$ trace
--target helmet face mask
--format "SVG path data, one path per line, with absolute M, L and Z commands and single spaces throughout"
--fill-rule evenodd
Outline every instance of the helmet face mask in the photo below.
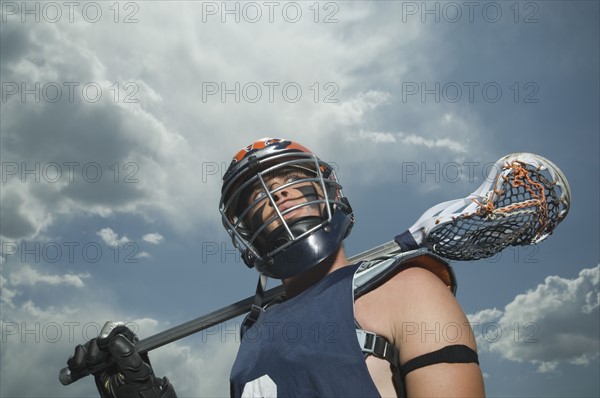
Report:
M 220 207 L 224 226 L 247 264 L 268 276 L 282 279 L 295 275 L 317 264 L 333 253 L 347 235 L 354 220 L 349 204 L 343 196 L 341 187 L 331 166 L 317 158 L 314 154 L 298 144 L 288 141 L 273 139 L 263 139 L 244 149 L 247 153 L 242 157 L 236 155 L 225 176 Z M 257 144 L 272 143 L 252 152 L 252 148 Z

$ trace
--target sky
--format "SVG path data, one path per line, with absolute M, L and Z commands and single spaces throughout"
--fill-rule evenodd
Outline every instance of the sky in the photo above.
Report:
M 599 396 L 600 347 L 599 282 L 599 96 L 599 2 L 591 1 L 415 2 L 411 1 L 207 2 L 186 1 L 68 2 L 2 1 L 0 33 L 1 257 L 0 265 L 1 309 L 0 397 L 64 397 L 97 396 L 94 384 L 89 378 L 64 387 L 57 376 L 75 346 L 95 336 L 106 320 L 124 320 L 141 339 L 252 295 L 258 274 L 244 265 L 223 229 L 218 212 L 221 178 L 234 152 L 259 138 L 271 136 L 298 141 L 334 166 L 358 221 L 345 245 L 350 256 L 388 241 L 409 227 L 423 211 L 436 203 L 466 196 L 482 183 L 491 163 L 511 152 L 534 152 L 554 161 L 568 177 L 572 192 L 572 208 L 567 218 L 546 241 L 534 246 L 511 247 L 491 258 L 470 262 L 451 262 L 458 279 L 457 298 L 474 326 L 488 396 Z M 180 397 L 228 396 L 229 372 L 238 346 L 239 318 L 155 350 L 150 355 L 156 374 L 169 376 Z

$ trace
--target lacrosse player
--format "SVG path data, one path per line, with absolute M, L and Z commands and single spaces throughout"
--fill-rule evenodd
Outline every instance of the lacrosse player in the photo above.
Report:
M 236 154 L 224 176 L 220 206 L 223 223 L 245 263 L 260 273 L 253 309 L 243 322 L 241 344 L 230 375 L 231 397 L 312 396 L 366 397 L 375 396 L 428 396 L 463 397 L 484 395 L 483 377 L 479 367 L 474 336 L 466 316 L 454 296 L 456 285 L 451 268 L 443 259 L 425 250 L 417 250 L 356 264 L 349 263 L 343 244 L 355 221 L 353 211 L 332 167 L 302 145 L 290 140 L 263 138 L 242 149 Z M 82 371 L 112 354 L 117 364 L 94 375 L 101 397 L 175 397 L 175 392 L 168 379 L 155 377 L 147 357 L 136 353 L 133 343 L 136 338 L 125 326 L 112 324 L 105 327 L 98 338 L 78 347 L 68 364 L 72 371 Z M 280 279 L 285 287 L 286 296 L 273 302 L 262 302 L 267 278 Z

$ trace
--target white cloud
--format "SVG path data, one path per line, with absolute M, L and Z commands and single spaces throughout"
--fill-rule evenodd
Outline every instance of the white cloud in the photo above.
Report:
M 211 336 L 204 339 L 201 331 L 191 344 L 184 342 L 174 343 L 150 353 L 155 370 L 159 374 L 167 376 L 173 384 L 178 395 L 182 397 L 224 397 L 229 396 L 229 374 L 235 358 L 239 344 L 233 336 L 222 338 L 218 336 Z
M 151 233 L 144 235 L 142 238 L 143 241 L 148 242 L 153 244 L 157 244 L 161 243 L 164 238 L 161 234 L 157 233 Z
M 2 189 L 0 193 L 0 202 L 3 204 L 0 208 L 0 215 L 2 222 L 0 232 L 0 236 L 13 240 L 18 241 L 22 238 L 36 236 L 44 228 L 52 223 L 53 218 L 51 213 L 47 209 L 43 200 L 37 197 L 27 185 L 20 183 L 17 178 L 13 179 L 5 174 L 3 164 L 3 179 L 7 179 L 2 184 Z M 56 188 L 51 186 L 50 189 Z M 18 168 L 22 168 L 19 164 Z
M 429 148 L 439 148 L 449 150 L 453 152 L 460 153 L 466 153 L 467 149 L 464 144 L 461 143 L 449 138 L 429 139 L 413 134 L 408 134 L 400 133 L 401 142 L 407 144 L 412 145 L 423 146 Z
M 436 148 L 447 150 L 457 153 L 466 153 L 467 149 L 464 144 L 450 138 L 440 138 L 432 139 L 416 135 L 417 134 L 409 134 L 401 132 L 383 132 L 365 131 L 361 130 L 356 134 L 350 135 L 348 138 L 349 141 L 369 141 L 375 144 L 394 144 L 396 143 L 413 146 L 421 146 L 429 149 Z
M 395 134 L 387 132 L 373 132 L 369 131 L 369 132 L 361 130 L 357 136 L 348 138 L 351 140 L 363 139 L 371 141 L 374 143 L 395 143 L 396 139 Z
M 13 298 L 19 293 L 15 290 L 9 288 L 7 279 L 0 274 L 0 300 L 3 305 L 7 306 L 14 307 Z
M 149 253 L 145 251 L 141 251 L 143 252 L 139 252 L 136 256 L 136 258 L 149 258 L 151 257 L 150 253 Z
M 88 288 L 85 295 L 79 295 L 72 301 L 50 300 L 42 305 L 31 300 L 20 303 L 6 303 L 8 287 L 12 296 L 22 294 L 18 290 L 19 286 L 31 283 L 48 283 L 59 291 L 60 285 L 71 284 L 73 280 L 63 275 L 41 276 L 37 273 L 29 271 L 7 281 L 0 276 L 3 303 L 0 324 L 2 332 L 2 355 L 0 359 L 2 382 L 0 389 L 0 396 L 27 397 L 33 396 L 40 397 L 89 397 L 97 396 L 96 388 L 91 378 L 86 378 L 66 387 L 61 385 L 58 380 L 59 370 L 66 365 L 66 361 L 76 346 L 96 336 L 106 320 L 122 320 L 142 338 L 155 334 L 171 326 L 155 318 L 130 316 L 122 304 L 113 304 L 107 298 L 108 292 Z M 191 336 L 184 342 L 174 342 L 150 353 L 151 361 L 156 374 L 161 377 L 165 375 L 169 377 L 179 396 L 226 396 L 229 390 L 228 375 L 238 344 L 231 334 L 224 340 L 212 332 L 204 335 L 198 334 L 195 339 Z M 30 383 L 30 369 L 36 369 L 36 383 Z
M 480 349 L 496 353 L 506 359 L 518 362 L 526 361 L 536 364 L 539 372 L 552 372 L 562 363 L 569 363 L 575 365 L 586 365 L 597 359 L 600 353 L 599 322 L 599 306 L 600 298 L 598 278 L 600 265 L 594 268 L 583 269 L 577 278 L 569 279 L 556 276 L 548 276 L 545 281 L 534 289 L 519 295 L 501 311 L 497 309 L 487 309 L 468 316 L 476 332 Z
M 4 104 L 10 152 L 3 151 L 5 160 L 32 163 L 79 161 L 80 165 L 73 182 L 22 184 L 27 189 L 14 201 L 13 222 L 5 228 L 9 237 L 34 237 L 61 217 L 90 214 L 108 217 L 121 213 L 133 214 L 145 219 L 167 219 L 176 230 L 188 231 L 201 223 L 209 228 L 220 228 L 219 217 L 213 206 L 197 206 L 197 201 L 188 198 L 202 198 L 203 203 L 217 203 L 221 173 L 206 175 L 202 165 L 226 163 L 237 149 L 257 137 L 275 135 L 297 139 L 329 156 L 334 154 L 340 135 L 361 129 L 375 110 L 388 103 L 391 97 L 385 89 L 374 89 L 364 77 L 373 69 L 381 72 L 382 81 L 397 80 L 415 58 L 401 56 L 418 44 L 424 31 L 418 23 L 381 23 L 382 19 L 392 21 L 393 17 L 374 4 L 344 3 L 340 22 L 334 25 L 311 22 L 311 9 L 304 8 L 306 19 L 300 24 L 262 21 L 257 24 L 222 24 L 216 17 L 205 24 L 199 24 L 201 5 L 182 2 L 176 18 L 166 17 L 173 15 L 171 6 L 159 2 L 145 4 L 139 15 L 143 30 L 132 29 L 136 24 L 111 24 L 108 17 L 97 24 L 83 23 L 36 24 L 8 23 L 5 27 L 13 39 L 3 44 L 14 57 L 6 59 L 4 73 L 7 81 L 71 82 L 98 83 L 104 96 L 96 103 L 87 103 L 78 96 L 73 103 L 57 102 L 23 103 L 15 94 Z M 225 82 L 230 87 L 236 82 L 279 83 L 277 97 L 271 104 L 266 98 L 263 104 L 240 102 L 203 101 L 202 82 Z M 80 175 L 82 164 L 95 161 L 102 167 L 103 179 L 97 183 L 83 182 Z M 303 93 L 300 102 L 294 103 L 282 99 L 280 88 L 289 81 L 301 85 Z M 135 102 L 124 103 L 124 98 L 134 92 Z M 325 97 L 331 94 L 338 103 L 324 103 Z M 392 57 L 393 71 L 386 66 L 386 57 Z M 231 62 L 231 54 L 236 54 L 236 62 Z M 262 56 L 256 58 L 256 45 Z M 129 176 L 136 183 L 123 181 Z M 169 59 L 181 60 L 174 65 Z
M 503 313 L 502 311 L 495 308 L 491 309 L 485 309 L 480 311 L 475 314 L 469 315 L 469 321 L 474 324 L 481 324 L 490 323 L 495 321 L 501 317 Z
M 390 93 L 381 91 L 370 90 L 366 92 L 360 92 L 349 100 L 340 102 L 339 106 L 335 107 L 336 111 L 332 116 L 337 114 L 339 122 L 343 125 L 350 126 L 355 126 L 363 123 L 366 113 L 386 103 L 390 98 Z
M 13 286 L 18 286 L 22 285 L 27 286 L 33 286 L 37 284 L 46 284 L 55 286 L 62 285 L 71 286 L 81 288 L 85 286 L 83 279 L 89 278 L 90 274 L 77 274 L 77 275 L 69 273 L 62 275 L 52 274 L 54 275 L 44 274 L 27 264 L 23 264 L 15 271 L 10 274 L 10 281 Z
M 107 227 L 102 229 L 96 233 L 104 242 L 106 244 L 110 246 L 122 244 L 129 242 L 129 239 L 124 235 L 120 238 L 118 238 L 118 234 L 111 229 Z

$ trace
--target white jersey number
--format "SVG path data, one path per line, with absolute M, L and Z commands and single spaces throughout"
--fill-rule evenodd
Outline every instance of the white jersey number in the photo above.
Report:
M 268 375 L 264 375 L 245 384 L 241 397 L 243 398 L 258 397 L 277 397 L 277 386 Z

